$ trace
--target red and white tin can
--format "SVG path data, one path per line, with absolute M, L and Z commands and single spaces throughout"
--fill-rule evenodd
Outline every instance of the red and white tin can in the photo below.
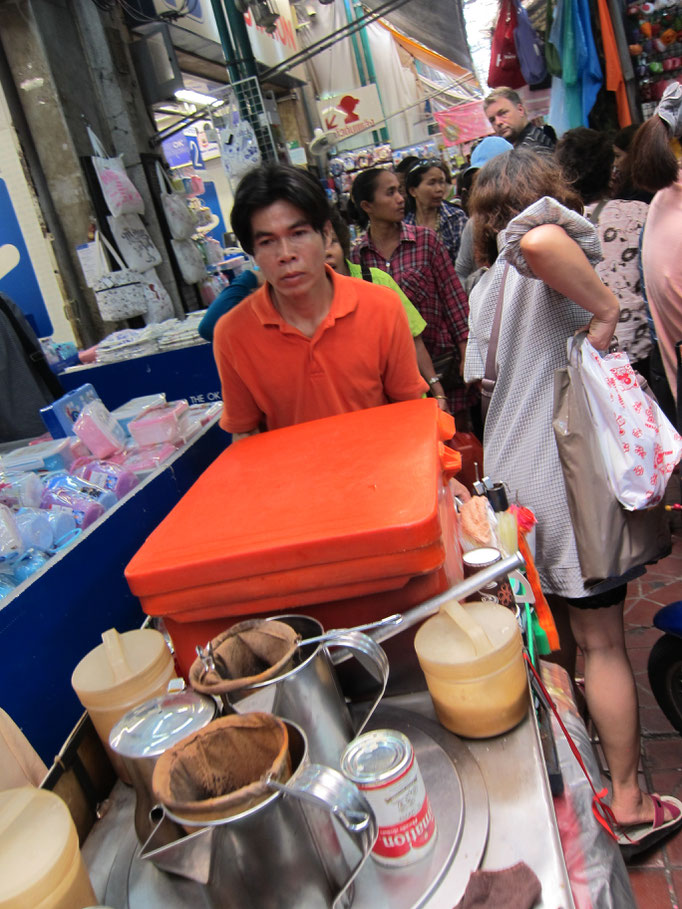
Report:
M 413 748 L 408 738 L 399 731 L 383 729 L 365 733 L 352 741 L 345 750 L 341 759 L 341 770 L 363 793 L 369 802 L 377 818 L 378 836 L 372 855 L 378 863 L 398 866 L 407 865 L 420 859 L 429 852 L 435 842 L 436 824 Z

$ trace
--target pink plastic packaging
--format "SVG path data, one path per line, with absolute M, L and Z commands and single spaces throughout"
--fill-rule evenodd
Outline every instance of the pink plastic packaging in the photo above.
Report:
M 180 416 L 188 410 L 188 402 L 180 399 L 149 410 L 128 424 L 128 431 L 139 446 L 147 446 L 164 442 L 177 443 L 182 441 L 182 428 Z
M 87 480 L 100 488 L 114 492 L 119 500 L 139 483 L 138 477 L 131 471 L 120 465 L 109 461 L 97 460 L 76 466 L 70 473 L 80 478 Z
M 177 447 L 167 441 L 156 445 L 130 449 L 119 462 L 128 470 L 137 474 L 150 472 L 156 468 L 177 452 Z M 120 456 L 116 456 L 118 462 Z
M 80 416 L 74 425 L 74 432 L 97 458 L 105 458 L 124 447 L 125 441 L 125 436 L 120 426 L 101 401 L 95 401 L 85 405 Z

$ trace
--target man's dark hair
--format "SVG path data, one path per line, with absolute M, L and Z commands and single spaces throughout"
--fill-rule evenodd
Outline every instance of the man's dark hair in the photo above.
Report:
M 241 180 L 235 193 L 231 219 L 232 228 L 244 251 L 249 255 L 253 255 L 253 242 L 252 219 L 254 214 L 278 201 L 285 201 L 302 211 L 311 227 L 321 235 L 330 216 L 329 204 L 324 190 L 319 182 L 313 176 L 298 168 L 278 163 L 268 163 L 247 172 Z

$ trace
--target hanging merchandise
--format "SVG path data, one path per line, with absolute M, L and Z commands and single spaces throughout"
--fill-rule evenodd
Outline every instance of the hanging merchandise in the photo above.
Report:
M 174 239 L 170 242 L 182 275 L 183 281 L 188 284 L 194 284 L 203 280 L 206 276 L 206 272 L 205 263 L 201 253 L 194 241 L 190 239 Z
M 544 50 L 546 66 L 548 73 L 554 76 L 562 77 L 562 68 L 561 57 L 558 48 L 554 45 L 550 39 L 554 18 L 555 5 L 554 0 L 547 0 L 545 30 L 545 46 Z
M 514 42 L 521 71 L 526 82 L 530 85 L 535 85 L 543 81 L 547 75 L 547 68 L 544 55 L 542 42 L 532 25 L 527 12 L 519 0 L 514 0 L 518 23 L 514 33 Z
M 102 269 L 102 274 L 92 287 L 101 317 L 106 321 L 114 321 L 142 315 L 147 311 L 147 292 L 141 276 L 138 272 L 125 267 L 124 263 L 106 239 L 97 231 L 94 236 Z M 107 248 L 110 254 L 121 268 L 116 271 L 109 271 L 103 246 Z
M 627 32 L 630 53 L 633 58 L 633 66 L 639 82 L 639 94 L 642 105 L 642 112 L 645 119 L 653 115 L 656 105 L 669 84 L 682 81 L 682 3 L 670 4 L 657 3 L 634 3 L 628 7 Z
M 500 10 L 492 38 L 490 64 L 487 82 L 491 88 L 508 87 L 513 89 L 520 88 L 526 81 L 522 73 L 516 49 L 514 34 L 517 27 L 517 15 L 513 0 L 502 0 Z
M 87 131 L 95 154 L 91 159 L 96 172 L 104 199 L 111 214 L 115 217 L 127 214 L 144 214 L 144 203 L 139 192 L 127 175 L 121 156 L 109 158 L 102 144 L 91 128 L 87 126 Z
M 195 231 L 197 221 L 195 215 L 190 209 L 184 197 L 175 191 L 167 174 L 158 161 L 156 167 L 161 196 L 162 206 L 169 230 L 173 239 L 182 241 L 189 240 Z
M 247 120 L 241 118 L 231 100 L 228 126 L 220 130 L 219 136 L 221 159 L 225 170 L 229 178 L 236 180 L 240 179 L 247 171 L 261 163 L 261 155 L 256 136 L 252 126 Z
M 144 316 L 145 324 L 157 323 L 174 318 L 175 314 L 172 301 L 168 292 L 157 276 L 156 271 L 152 268 L 142 273 L 141 277 L 147 289 L 147 311 Z
M 107 220 L 114 239 L 123 259 L 128 267 L 141 272 L 161 264 L 162 258 L 139 215 L 131 214 L 117 217 L 109 216 Z
M 559 50 L 562 63 L 562 78 L 553 78 L 549 118 L 558 135 L 569 129 L 588 125 L 588 116 L 594 105 L 603 78 L 592 30 L 588 0 L 558 0 L 549 41 Z

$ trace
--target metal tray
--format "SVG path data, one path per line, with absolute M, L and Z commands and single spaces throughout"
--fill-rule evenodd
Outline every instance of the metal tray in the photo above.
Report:
M 428 905 L 429 897 L 442 885 L 447 886 L 449 905 L 455 905 L 463 894 L 471 872 L 479 866 L 487 841 L 489 822 L 488 798 L 483 778 L 477 764 L 463 743 L 432 720 L 402 709 L 380 705 L 369 724 L 371 728 L 392 728 L 404 732 L 412 742 L 435 815 L 438 832 L 434 848 L 425 858 L 408 867 L 385 868 L 368 859 L 356 881 L 352 909 L 374 909 L 378 906 L 389 906 L 393 909 L 414 909 Z M 138 858 L 139 849 L 132 822 L 134 797 L 122 812 L 116 853 L 106 887 L 105 903 L 116 909 L 184 909 L 188 906 L 210 909 L 221 909 L 211 902 L 205 888 L 193 882 L 162 872 L 149 862 Z M 288 904 L 294 909 L 314 909 L 301 904 L 295 893 Z

